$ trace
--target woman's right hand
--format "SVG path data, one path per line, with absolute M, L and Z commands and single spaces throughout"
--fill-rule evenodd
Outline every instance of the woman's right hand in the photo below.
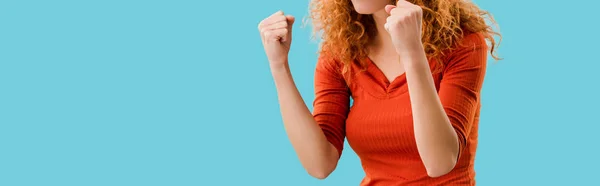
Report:
M 284 15 L 283 11 L 278 11 L 260 22 L 258 28 L 260 32 L 263 45 L 268 59 L 270 64 L 271 68 L 276 67 L 283 67 L 287 65 L 287 59 L 291 44 L 292 26 L 295 20 L 293 16 L 289 15 Z
M 268 58 L 275 85 L 284 127 L 290 141 L 300 161 L 309 174 L 316 178 L 323 179 L 329 175 L 336 167 L 339 157 L 338 150 L 328 140 L 323 131 L 317 123 L 301 96 L 295 84 L 288 65 L 288 55 L 292 39 L 291 34 L 294 17 L 287 15 L 279 11 L 260 22 L 258 27 L 260 31 L 263 45 Z M 334 94 L 343 91 L 338 91 L 334 87 L 332 94 L 334 100 L 342 97 Z M 326 82 L 327 86 L 331 86 L 332 82 Z M 320 75 L 314 77 L 323 78 Z

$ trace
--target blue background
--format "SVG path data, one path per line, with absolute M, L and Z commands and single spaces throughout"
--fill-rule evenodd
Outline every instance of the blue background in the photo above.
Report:
M 348 147 L 336 171 L 324 181 L 311 178 L 302 168 L 283 130 L 275 90 L 257 30 L 258 21 L 280 9 L 299 18 L 307 16 L 308 1 L 263 0 L 259 1 L 123 0 L 84 1 L 68 0 L 42 1 L 24 0 L 0 0 L 0 186 L 36 185 L 57 185 L 64 186 L 99 185 L 357 185 L 364 175 L 357 157 Z M 597 73 L 600 66 L 598 54 L 597 4 L 592 1 L 493 1 L 475 0 L 477 4 L 494 14 L 504 38 L 498 53 L 505 59 L 496 63 L 491 59 L 483 91 L 483 106 L 480 125 L 480 141 L 476 163 L 478 185 L 574 185 L 598 182 L 595 174 L 600 163 L 598 125 L 599 86 Z M 317 42 L 310 40 L 310 28 L 296 23 L 290 62 L 295 80 L 307 104 L 313 104 L 313 73 L 316 60 Z

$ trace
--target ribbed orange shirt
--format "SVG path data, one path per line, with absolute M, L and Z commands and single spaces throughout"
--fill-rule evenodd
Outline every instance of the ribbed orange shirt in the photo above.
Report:
M 320 126 L 330 143 L 334 144 L 341 156 L 345 137 L 359 157 L 366 176 L 359 185 L 364 186 L 425 185 L 475 185 L 474 161 L 477 144 L 480 103 L 480 92 L 484 78 L 487 58 L 487 45 L 482 34 L 475 33 L 467 35 L 460 41 L 461 45 L 450 51 L 442 59 L 444 64 L 441 71 L 433 76 L 440 100 L 458 136 L 460 143 L 459 159 L 454 169 L 448 174 L 435 178 L 429 177 L 418 153 L 413 128 L 413 121 L 406 77 L 402 74 L 390 83 L 381 70 L 369 59 L 365 59 L 368 65 L 363 72 L 356 61 L 352 66 L 353 72 L 348 83 L 341 73 L 341 63 L 331 56 L 320 55 L 315 74 L 315 97 L 313 114 L 316 121 Z M 431 70 L 437 65 L 433 60 L 429 60 Z M 354 102 L 350 107 L 350 96 Z

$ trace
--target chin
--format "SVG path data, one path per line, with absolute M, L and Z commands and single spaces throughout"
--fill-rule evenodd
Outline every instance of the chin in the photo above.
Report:
M 385 8 L 385 7 L 389 2 L 389 0 L 351 0 L 353 6 L 356 12 L 360 14 L 372 14 Z

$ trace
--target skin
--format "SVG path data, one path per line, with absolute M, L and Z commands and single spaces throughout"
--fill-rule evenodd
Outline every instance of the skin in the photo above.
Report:
M 395 5 L 388 5 L 389 0 L 352 0 L 355 10 L 362 14 L 373 14 L 379 35 L 369 44 L 370 57 L 386 76 L 391 81 L 402 74 L 406 75 L 412 108 L 414 131 L 418 152 L 430 177 L 438 177 L 446 174 L 452 170 L 456 164 L 459 152 L 459 146 L 458 137 L 445 112 L 437 93 L 424 49 L 421 40 L 421 29 L 422 11 L 420 7 L 403 0 L 398 1 Z M 303 166 L 311 176 L 321 179 L 326 178 L 335 168 L 339 159 L 337 151 L 333 145 L 329 143 L 304 102 L 293 80 L 288 63 L 288 55 L 291 44 L 291 30 L 294 18 L 279 11 L 263 20 L 259 25 L 259 29 L 264 47 L 275 83 L 285 130 Z
M 303 167 L 312 176 L 319 179 L 324 179 L 334 170 L 337 164 L 338 157 L 338 153 L 334 146 L 328 142 L 322 131 L 315 121 L 311 113 L 305 104 L 293 80 L 288 63 L 288 54 L 291 43 L 291 27 L 294 21 L 292 16 L 286 16 L 283 12 L 279 11 L 263 20 L 259 25 L 259 29 L 267 57 L 271 68 L 271 72 L 274 79 L 280 106 L 284 127 L 293 147 L 297 154 Z

